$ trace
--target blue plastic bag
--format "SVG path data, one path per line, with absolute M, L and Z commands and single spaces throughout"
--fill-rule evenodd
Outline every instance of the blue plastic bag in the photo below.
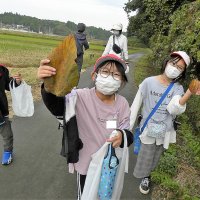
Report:
M 100 200 L 109 200 L 112 198 L 112 194 L 116 175 L 119 164 L 119 160 L 116 155 L 115 153 L 115 149 L 113 148 L 111 144 L 108 145 L 108 150 L 106 156 L 105 156 L 103 161 L 101 173 L 99 186 L 98 191 L 98 195 Z
M 134 154 L 138 155 L 136 154 L 138 154 L 140 149 L 141 143 L 139 136 L 140 136 L 141 132 L 139 127 L 137 127 L 136 129 L 135 127 L 134 136 L 134 146 L 133 144 L 134 150 Z

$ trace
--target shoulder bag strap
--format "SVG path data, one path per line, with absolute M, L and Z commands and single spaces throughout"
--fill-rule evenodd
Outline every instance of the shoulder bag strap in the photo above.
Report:
M 174 81 L 173 83 L 172 81 L 168 87 L 159 100 L 155 106 L 152 110 L 151 112 L 144 123 L 141 129 L 141 133 L 142 133 L 147 124 L 150 119 L 154 114 L 158 108 L 165 98 L 173 86 L 174 85 Z

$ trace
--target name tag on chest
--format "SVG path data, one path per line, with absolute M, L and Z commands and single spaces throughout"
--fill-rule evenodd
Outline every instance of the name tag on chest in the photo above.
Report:
M 116 129 L 117 127 L 117 121 L 115 120 L 110 120 L 106 121 L 106 128 L 109 129 Z

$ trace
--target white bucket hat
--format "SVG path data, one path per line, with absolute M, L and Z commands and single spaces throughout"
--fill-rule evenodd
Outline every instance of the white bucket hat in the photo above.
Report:
M 172 55 L 176 56 L 176 55 L 181 57 L 184 61 L 186 64 L 186 68 L 189 66 L 190 62 L 190 58 L 186 52 L 182 51 L 175 51 L 171 53 L 170 56 L 174 56 Z
M 120 23 L 115 24 L 113 25 L 111 30 L 122 30 L 123 29 L 123 25 Z

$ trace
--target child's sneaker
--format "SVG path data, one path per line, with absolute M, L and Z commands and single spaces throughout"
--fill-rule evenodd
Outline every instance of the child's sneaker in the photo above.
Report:
M 139 187 L 141 193 L 144 194 L 148 194 L 150 190 L 150 177 L 147 177 L 143 178 Z
M 4 151 L 2 159 L 2 165 L 9 165 L 12 161 L 13 158 L 12 153 L 11 151 Z

